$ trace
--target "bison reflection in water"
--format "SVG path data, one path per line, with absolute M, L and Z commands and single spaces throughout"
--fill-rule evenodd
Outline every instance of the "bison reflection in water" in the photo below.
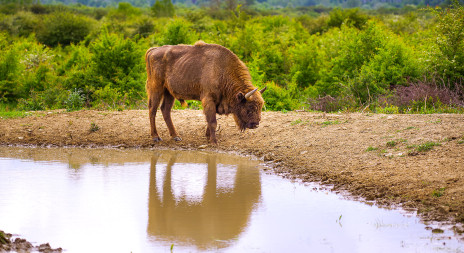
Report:
M 194 46 L 186 45 L 168 45 L 148 49 L 145 56 L 147 75 L 146 89 L 148 97 L 149 114 L 152 138 L 156 142 L 161 140 L 156 129 L 155 120 L 158 107 L 161 102 L 161 111 L 172 138 L 177 141 L 181 140 L 171 120 L 171 110 L 176 98 L 185 106 L 185 100 L 200 100 L 202 104 L 207 123 L 206 137 L 212 144 L 217 144 L 216 131 L 217 123 L 216 114 L 233 114 L 236 124 L 242 131 L 248 128 L 252 129 L 258 127 L 261 117 L 261 112 L 264 102 L 261 95 L 266 88 L 259 91 L 251 84 L 251 77 L 246 66 L 236 55 L 226 48 L 219 45 L 209 44 L 199 41 Z
M 237 161 L 218 158 L 214 155 L 198 155 L 187 157 L 180 153 L 173 153 L 168 159 L 167 164 L 158 161 L 163 160 L 159 155 L 154 155 L 151 162 L 148 223 L 147 232 L 155 240 L 161 240 L 178 245 L 193 244 L 200 249 L 205 249 L 213 247 L 228 247 L 230 241 L 237 239 L 247 226 L 251 213 L 256 206 L 261 196 L 261 189 L 259 169 L 245 164 L 232 166 L 226 164 L 236 164 Z M 196 178 L 194 184 L 200 183 L 200 194 L 198 194 L 198 187 L 185 188 L 187 184 L 176 176 L 189 179 Z M 203 184 L 195 174 L 204 176 Z M 186 172 L 191 174 L 185 175 Z

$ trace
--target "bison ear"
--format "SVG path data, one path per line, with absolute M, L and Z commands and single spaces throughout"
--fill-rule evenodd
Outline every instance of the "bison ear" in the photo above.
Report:
M 241 102 L 245 100 L 246 100 L 245 97 L 245 96 L 242 92 L 238 92 L 236 96 L 238 101 Z
M 264 88 L 260 90 L 260 92 L 261 94 L 265 92 L 264 91 L 268 88 L 267 87 L 266 85 Z

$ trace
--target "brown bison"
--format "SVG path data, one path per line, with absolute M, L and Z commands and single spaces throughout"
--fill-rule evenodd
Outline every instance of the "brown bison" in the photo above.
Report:
M 199 41 L 192 46 L 188 45 L 168 45 L 160 47 L 154 47 L 147 50 L 145 57 L 147 73 L 146 89 L 148 96 L 148 104 L 152 138 L 156 142 L 161 140 L 156 130 L 155 119 L 158 106 L 162 99 L 161 111 L 172 138 L 177 141 L 181 140 L 171 120 L 171 109 L 176 98 L 185 106 L 185 100 L 200 100 L 202 104 L 207 123 L 206 136 L 211 143 L 217 144 L 216 131 L 217 123 L 216 114 L 233 114 L 236 123 L 242 131 L 248 128 L 252 129 L 258 127 L 261 117 L 261 112 L 264 102 L 261 94 L 266 88 L 258 92 L 251 82 L 251 77 L 246 66 L 236 55 L 226 48 L 219 45 L 209 44 Z

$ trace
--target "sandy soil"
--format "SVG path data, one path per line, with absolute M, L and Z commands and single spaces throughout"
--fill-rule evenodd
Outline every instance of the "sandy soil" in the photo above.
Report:
M 123 148 L 137 147 L 152 148 L 196 149 L 215 150 L 253 155 L 272 163 L 278 172 L 285 172 L 287 176 L 333 185 L 335 191 L 347 191 L 353 196 L 382 205 L 400 205 L 406 209 L 417 210 L 424 220 L 448 221 L 458 225 L 456 229 L 461 231 L 464 220 L 464 115 L 439 114 L 429 115 L 390 115 L 357 113 L 337 114 L 298 112 L 263 112 L 261 124 L 257 129 L 239 132 L 231 116 L 219 118 L 218 147 L 208 145 L 205 135 L 206 123 L 202 111 L 188 109 L 173 111 L 173 122 L 183 139 L 180 143 L 171 140 L 160 112 L 157 116 L 157 127 L 163 142 L 153 143 L 149 135 L 148 111 L 144 110 L 116 111 L 80 111 L 68 113 L 63 111 L 39 112 L 24 118 L 0 120 L 0 144 L 23 144 L 63 146 L 87 146 L 91 147 L 108 146 Z M 428 151 L 421 151 L 416 148 L 428 142 L 439 144 Z

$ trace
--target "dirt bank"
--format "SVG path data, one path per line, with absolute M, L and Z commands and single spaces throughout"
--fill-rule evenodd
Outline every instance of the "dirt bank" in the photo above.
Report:
M 149 131 L 148 111 L 142 110 L 129 111 L 82 111 L 67 113 L 62 111 L 44 112 L 23 118 L 0 120 L 0 144 L 24 144 L 64 146 L 68 145 L 89 146 L 116 146 L 121 148 L 136 147 L 186 148 L 190 149 L 205 148 L 211 150 L 234 151 L 246 154 L 252 154 L 265 160 L 275 162 L 278 170 L 309 181 L 320 181 L 326 184 L 333 184 L 336 190 L 346 190 L 353 194 L 366 200 L 375 200 L 382 205 L 400 204 L 405 208 L 417 209 L 425 220 L 437 220 L 464 223 L 464 115 L 437 114 L 433 115 L 391 115 L 352 113 L 346 114 L 333 114 L 298 112 L 283 113 L 279 112 L 264 112 L 259 128 L 240 133 L 231 117 L 222 117 L 218 120 L 220 129 L 218 133 L 219 147 L 208 146 L 204 136 L 206 125 L 202 112 L 195 110 L 179 110 L 173 112 L 173 121 L 184 141 L 178 142 L 170 140 L 167 129 L 159 113 L 157 120 L 158 130 L 163 141 L 155 144 L 150 140 Z

